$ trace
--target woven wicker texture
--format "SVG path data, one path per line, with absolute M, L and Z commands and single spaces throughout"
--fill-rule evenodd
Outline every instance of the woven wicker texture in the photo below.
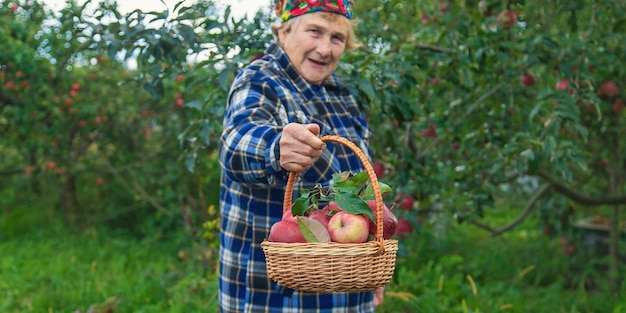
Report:
M 348 140 L 337 136 L 325 136 L 320 139 L 326 142 L 333 142 L 345 145 L 349 148 L 359 157 L 370 179 L 375 198 L 377 227 L 375 234 L 375 240 L 359 244 L 347 244 L 331 242 L 325 243 L 284 243 L 263 241 L 261 245 L 265 253 L 268 276 L 281 285 L 297 290 L 319 292 L 340 292 L 369 291 L 385 285 L 390 281 L 394 273 L 398 243 L 395 239 L 382 239 L 383 229 L 382 225 L 383 205 L 382 196 L 377 178 L 372 166 L 363 152 L 354 144 Z M 291 209 L 294 184 L 299 173 L 291 172 L 286 187 L 283 211 Z

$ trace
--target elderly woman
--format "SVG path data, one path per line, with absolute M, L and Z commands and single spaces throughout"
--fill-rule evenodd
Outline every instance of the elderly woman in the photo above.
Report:
M 348 148 L 332 144 L 327 146 L 319 137 L 325 135 L 335 135 L 347 138 L 368 152 L 370 131 L 352 95 L 338 80 L 334 73 L 344 51 L 357 48 L 352 17 L 352 2 L 345 0 L 277 0 L 276 11 L 281 21 L 272 28 L 276 40 L 267 49 L 265 56 L 253 62 L 239 73 L 230 90 L 220 143 L 219 159 L 222 167 L 220 194 L 221 218 L 219 279 L 219 299 L 221 312 L 374 312 L 375 306 L 382 301 L 382 291 L 349 293 L 313 293 L 289 289 L 277 284 L 267 276 L 264 254 L 260 244 L 268 235 L 272 224 L 281 219 L 285 185 L 289 172 L 302 172 L 301 178 L 295 186 L 295 190 L 311 188 L 317 184 L 328 185 L 333 174 L 346 171 L 355 172 L 363 170 L 360 160 Z

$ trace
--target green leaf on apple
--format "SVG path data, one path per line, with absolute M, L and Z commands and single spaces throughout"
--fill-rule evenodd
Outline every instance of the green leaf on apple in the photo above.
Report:
M 352 214 L 363 214 L 370 218 L 371 220 L 375 221 L 375 217 L 374 214 L 364 199 L 352 193 L 348 192 L 339 192 L 335 194 L 334 199 L 336 203 L 342 210 Z
M 292 215 L 295 216 L 300 216 L 304 215 L 304 214 L 308 208 L 310 200 L 308 196 L 302 196 L 298 198 L 297 198 L 292 207 Z
M 361 196 L 364 200 L 374 200 L 375 198 L 372 186 L 370 183 L 364 191 Z M 381 192 L 383 196 L 392 191 L 392 188 L 387 184 L 379 181 L 379 185 Z
M 362 171 L 354 175 L 338 174 L 333 176 L 334 184 L 333 188 L 340 192 L 350 192 L 359 196 L 366 200 L 370 200 L 374 199 L 374 195 L 373 190 L 371 186 L 368 182 L 369 181 L 369 177 L 366 171 Z M 383 196 L 388 193 L 392 191 L 391 187 L 388 185 L 379 181 L 380 190 Z
M 299 227 L 301 231 L 303 236 L 307 241 L 307 242 L 318 243 L 330 242 L 331 240 L 330 235 L 326 227 L 320 222 L 314 219 L 302 216 L 297 217 Z

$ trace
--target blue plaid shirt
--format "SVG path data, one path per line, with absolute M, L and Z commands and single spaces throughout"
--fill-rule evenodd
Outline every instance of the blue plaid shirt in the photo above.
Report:
M 222 169 L 220 192 L 221 220 L 219 276 L 219 301 L 222 312 L 374 312 L 373 292 L 339 293 L 317 293 L 297 291 L 278 285 L 267 276 L 264 252 L 259 244 L 268 237 L 270 226 L 281 218 L 287 173 L 282 169 L 275 153 L 283 127 L 292 122 L 305 124 L 316 123 L 321 127 L 320 135 L 336 135 L 349 139 L 369 155 L 368 143 L 370 131 L 349 91 L 339 83 L 335 76 L 330 77 L 320 86 L 311 85 L 300 76 L 282 49 L 274 43 L 268 49 L 264 57 L 251 63 L 237 75 L 230 92 L 220 141 L 219 158 Z M 294 190 L 310 189 L 317 183 L 328 184 L 333 174 L 346 171 L 357 172 L 363 169 L 361 162 L 350 149 L 340 144 L 328 143 L 325 151 L 312 167 L 301 174 Z

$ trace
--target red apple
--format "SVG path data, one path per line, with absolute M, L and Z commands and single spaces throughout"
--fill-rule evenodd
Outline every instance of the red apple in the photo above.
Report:
M 572 244 L 566 244 L 562 249 L 563 253 L 567 255 L 571 255 L 574 254 L 575 250 L 575 246 Z
M 424 130 L 421 131 L 422 135 L 425 137 L 429 138 L 433 138 L 437 136 L 436 133 L 436 129 L 434 124 L 430 124 L 428 129 Z
M 403 210 L 408 211 L 413 209 L 415 203 L 415 199 L 413 196 L 406 194 L 398 194 L 395 198 L 395 202 L 398 203 Z
M 73 83 L 71 87 L 72 92 L 73 91 L 77 91 L 80 90 L 80 86 L 81 87 L 79 83 Z
M 272 225 L 268 239 L 268 241 L 274 242 L 295 243 L 305 243 L 307 242 L 302 233 L 300 229 L 298 224 L 290 221 L 284 220 L 280 220 Z
M 185 103 L 185 102 L 182 98 L 179 98 L 175 99 L 175 106 L 178 107 L 183 107 Z
M 501 23 L 503 28 L 506 29 L 510 29 L 517 21 L 517 15 L 515 12 L 511 11 L 503 11 L 498 15 L 497 20 L 500 24 Z
M 375 161 L 372 165 L 377 178 L 382 178 L 384 175 L 385 171 L 385 167 L 381 162 Z
M 564 79 L 560 79 L 562 80 L 558 81 L 555 88 L 560 91 L 565 90 L 567 90 L 570 80 L 566 78 Z
M 394 213 L 383 203 L 383 214 L 382 218 L 383 224 L 383 239 L 391 239 L 395 234 L 397 226 L 398 220 Z M 369 223 L 369 234 L 375 235 L 376 230 L 376 223 L 370 219 L 368 219 Z M 375 216 L 376 214 L 376 200 L 371 200 L 367 202 L 370 207 Z
M 290 209 L 288 209 L 288 210 L 284 212 L 282 216 L 282 220 L 291 222 L 297 224 L 297 218 L 293 216 L 292 210 Z
M 533 76 L 529 74 L 523 74 L 520 79 L 523 85 L 528 87 L 534 85 L 535 81 Z
M 406 219 L 402 219 L 398 220 L 398 223 L 396 231 L 396 235 L 400 238 L 404 238 L 411 234 L 413 231 L 413 227 L 410 222 Z
M 367 218 L 362 215 L 353 214 L 343 211 L 341 211 L 332 216 L 327 227 L 332 241 L 340 243 L 362 243 L 367 241 L 369 234 L 369 226 Z
M 324 227 L 328 229 L 328 225 L 331 218 L 330 213 L 328 210 L 318 209 L 319 210 L 315 210 L 308 215 L 309 218 L 319 221 Z
M 327 213 L 331 213 L 332 212 L 336 213 L 337 212 L 342 211 L 340 207 L 334 202 L 331 202 L 329 203 L 320 209 L 321 210 Z
M 619 94 L 619 89 L 614 81 L 608 81 L 604 83 L 603 83 L 599 91 L 598 92 L 599 95 L 605 95 L 609 97 L 615 96 Z

